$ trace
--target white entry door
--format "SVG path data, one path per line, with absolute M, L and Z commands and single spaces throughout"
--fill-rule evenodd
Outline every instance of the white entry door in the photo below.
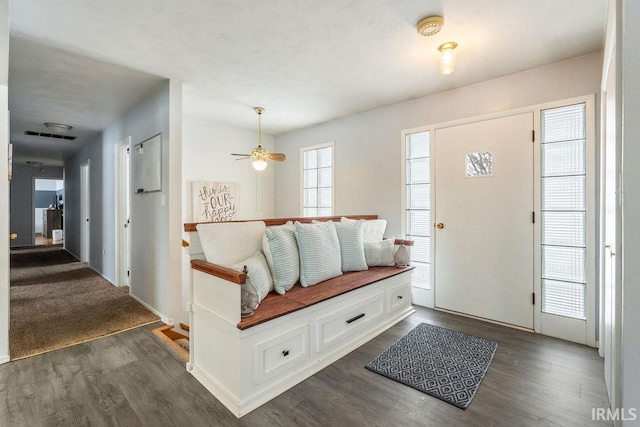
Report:
M 532 300 L 534 271 L 533 180 L 533 112 L 435 130 L 435 234 L 435 306 L 441 308 L 523 327 L 533 329 L 534 307 Z

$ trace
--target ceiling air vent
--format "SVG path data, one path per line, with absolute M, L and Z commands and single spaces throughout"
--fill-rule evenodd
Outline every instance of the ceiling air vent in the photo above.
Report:
M 78 137 L 74 136 L 56 134 L 41 132 L 29 131 L 25 131 L 25 135 L 33 136 L 37 136 L 51 138 L 58 139 L 69 140 L 73 141 Z

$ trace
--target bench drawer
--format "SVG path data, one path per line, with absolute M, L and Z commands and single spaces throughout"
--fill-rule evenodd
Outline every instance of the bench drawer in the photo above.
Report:
M 387 290 L 388 306 L 388 313 L 391 314 L 395 312 L 405 308 L 411 305 L 411 287 L 410 283 L 402 283 L 391 288 Z
M 384 294 L 380 292 L 364 300 L 348 306 L 317 320 L 318 351 L 322 351 L 329 346 L 339 342 L 344 338 L 353 337 L 353 334 L 364 330 L 371 324 L 375 325 L 377 320 L 384 315 Z
M 309 358 L 309 342 L 310 328 L 308 323 L 276 337 L 255 345 L 255 358 L 256 362 L 255 379 L 256 384 L 261 383 L 279 374 L 307 361 Z

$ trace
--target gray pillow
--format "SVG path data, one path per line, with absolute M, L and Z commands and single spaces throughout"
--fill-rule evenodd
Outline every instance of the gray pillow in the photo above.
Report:
M 364 241 L 364 250 L 367 264 L 369 267 L 380 266 L 395 266 L 394 257 L 395 248 L 394 245 L 394 239 L 385 239 L 387 240 L 373 241 Z
M 270 269 L 274 284 L 274 290 L 281 295 L 292 288 L 298 282 L 300 275 L 300 263 L 295 235 L 295 227 L 291 221 L 283 225 L 277 226 L 267 227 L 264 233 L 262 245 L 265 256 Z
M 295 234 L 298 245 L 300 257 L 300 282 L 303 287 L 311 286 L 328 279 L 342 275 L 340 246 L 335 226 L 332 222 L 325 222 L 310 224 L 302 224 L 296 221 L 295 226 L 296 229 Z
M 357 271 L 367 270 L 368 266 L 366 261 L 363 242 L 363 236 L 364 220 L 353 222 L 338 222 L 334 223 L 340 247 L 342 272 Z
M 253 256 L 233 266 L 234 270 L 242 271 L 245 266 L 247 267 L 247 284 L 253 287 L 258 297 L 258 303 L 264 299 L 273 288 L 273 282 L 271 276 L 265 257 L 262 252 L 262 251 L 257 250 Z

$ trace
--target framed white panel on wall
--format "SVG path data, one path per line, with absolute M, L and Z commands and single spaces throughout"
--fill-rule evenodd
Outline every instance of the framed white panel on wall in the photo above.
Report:
M 162 134 L 158 134 L 150 138 L 135 145 L 133 152 L 134 175 L 135 179 L 134 186 L 134 194 L 145 193 L 162 191 Z

